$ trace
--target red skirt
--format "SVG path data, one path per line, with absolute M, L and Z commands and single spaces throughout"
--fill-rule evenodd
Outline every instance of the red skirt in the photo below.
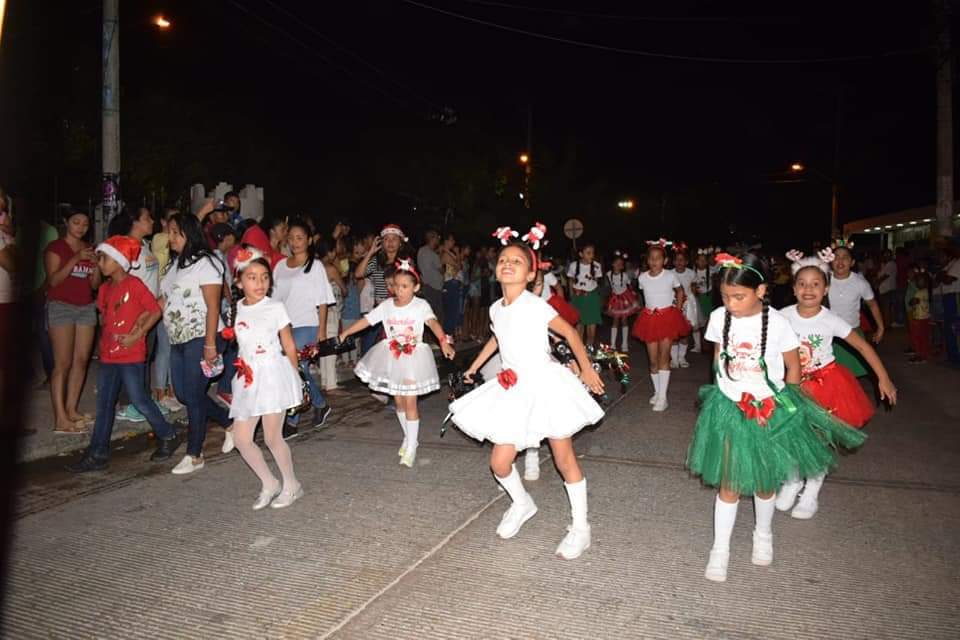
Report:
M 622 293 L 618 294 L 611 294 L 606 307 L 606 314 L 613 317 L 627 317 L 633 315 L 639 310 L 638 297 L 634 291 L 628 289 Z
M 849 369 L 835 361 L 805 377 L 801 388 L 821 406 L 846 423 L 856 428 L 862 428 L 875 413 L 874 407 L 857 380 Z
M 666 339 L 674 340 L 690 334 L 692 330 L 690 323 L 676 306 L 671 306 L 657 309 L 644 308 L 638 316 L 632 327 L 632 335 L 644 342 L 651 342 Z
M 557 312 L 563 319 L 573 326 L 578 325 L 580 316 L 579 311 L 570 304 L 562 297 L 554 293 L 547 301 Z

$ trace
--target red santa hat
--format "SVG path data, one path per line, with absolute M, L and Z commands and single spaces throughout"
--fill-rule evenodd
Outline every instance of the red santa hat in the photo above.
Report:
M 141 245 L 140 241 L 128 236 L 118 235 L 107 238 L 97 246 L 96 251 L 105 254 L 115 261 L 126 271 L 139 266 L 138 260 L 141 252 Z
M 402 228 L 395 224 L 386 224 L 382 229 L 380 233 L 380 237 L 382 238 L 388 235 L 398 235 L 403 242 L 408 242 L 408 237 L 403 233 Z

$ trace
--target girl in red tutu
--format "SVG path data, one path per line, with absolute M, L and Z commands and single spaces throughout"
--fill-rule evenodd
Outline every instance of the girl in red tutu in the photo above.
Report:
M 877 375 L 881 399 L 896 404 L 896 389 L 875 350 L 852 326 L 822 304 L 829 287 L 829 264 L 833 258 L 833 251 L 827 247 L 815 257 L 804 258 L 802 253 L 793 250 L 786 255 L 793 262 L 794 288 L 797 303 L 780 311 L 787 318 L 800 341 L 800 357 L 803 390 L 819 404 L 845 423 L 860 429 L 874 415 L 874 407 L 852 372 L 834 359 L 833 338 L 840 338 L 856 349 Z M 818 508 L 818 495 L 826 474 L 822 474 L 804 481 L 798 478 L 785 483 L 778 493 L 776 505 L 781 512 L 792 508 L 791 514 L 793 518 L 806 519 L 812 518 Z M 798 502 L 797 497 L 802 487 L 804 491 Z
M 691 327 L 681 311 L 685 302 L 683 289 L 675 273 L 664 269 L 666 258 L 666 247 L 672 243 L 662 238 L 657 241 L 648 241 L 647 263 L 649 270 L 640 274 L 637 285 L 644 293 L 645 306 L 636 319 L 632 331 L 633 336 L 645 342 L 648 352 L 650 373 L 655 392 L 650 401 L 654 411 L 665 411 L 668 407 L 667 396 L 670 374 L 670 353 L 672 343 L 680 337 L 689 335 Z
M 624 252 L 615 250 L 611 266 L 611 271 L 607 272 L 606 276 L 611 288 L 611 294 L 604 312 L 612 318 L 610 346 L 617 349 L 618 334 L 622 333 L 622 340 L 621 351 L 628 351 L 629 328 L 628 319 L 639 310 L 638 296 L 632 287 L 633 278 L 625 269 L 628 255 Z

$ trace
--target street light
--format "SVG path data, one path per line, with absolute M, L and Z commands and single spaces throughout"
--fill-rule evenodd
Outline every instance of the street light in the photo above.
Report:
M 793 163 L 790 167 L 792 171 L 796 172 L 800 172 L 804 171 L 805 168 L 803 164 L 797 163 Z
M 831 185 L 831 232 L 834 238 L 840 237 L 841 233 L 838 220 L 838 185 L 836 179 L 816 169 L 808 167 L 800 163 L 794 163 L 790 165 L 790 170 L 795 173 L 808 173 L 816 176 L 827 183 Z
M 627 210 L 631 210 L 634 208 L 635 204 L 631 198 L 626 200 L 622 200 L 618 202 L 617 206 L 621 209 Z
M 171 22 L 161 15 L 159 15 L 153 21 L 154 25 L 162 30 L 166 30 L 171 26 Z
M 519 155 L 519 162 L 524 168 L 524 180 L 523 191 L 520 195 L 520 197 L 524 202 L 524 208 L 530 208 L 530 185 L 532 170 L 529 154 L 525 152 Z
M 525 153 L 521 153 L 519 157 L 519 162 L 524 165 L 528 164 L 529 160 L 529 155 Z

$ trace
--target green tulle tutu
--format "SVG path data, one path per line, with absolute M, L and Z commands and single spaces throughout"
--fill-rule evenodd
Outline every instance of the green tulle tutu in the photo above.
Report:
M 777 394 L 777 406 L 764 427 L 747 417 L 737 404 L 726 397 L 716 385 L 705 385 L 699 390 L 701 409 L 687 456 L 687 465 L 693 474 L 701 476 L 705 484 L 724 488 L 744 495 L 772 493 L 799 470 L 799 477 L 812 477 L 827 471 L 836 464 L 836 447 L 855 448 L 861 445 L 866 437 L 863 433 L 846 425 L 833 417 L 796 387 L 789 385 Z

